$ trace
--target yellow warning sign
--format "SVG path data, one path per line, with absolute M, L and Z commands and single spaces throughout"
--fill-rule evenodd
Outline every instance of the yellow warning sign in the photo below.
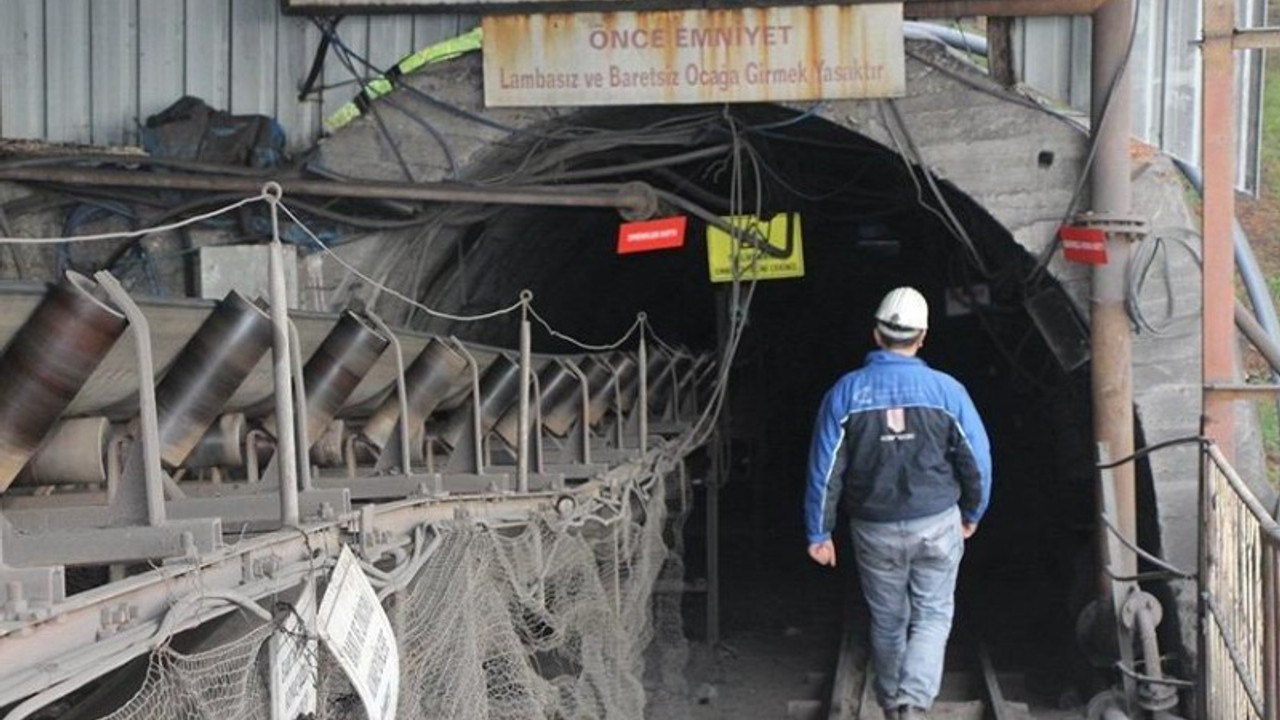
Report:
M 727 231 L 711 226 L 707 227 L 707 247 L 710 278 L 711 282 L 730 282 L 736 277 L 741 280 L 794 278 L 804 276 L 801 222 L 800 213 L 779 213 L 766 221 L 753 215 L 731 216 L 723 218 L 734 227 L 749 232 L 773 249 L 766 250 L 744 238 L 734 239 Z

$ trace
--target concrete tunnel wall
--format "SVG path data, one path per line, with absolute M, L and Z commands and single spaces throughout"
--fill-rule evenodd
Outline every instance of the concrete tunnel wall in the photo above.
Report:
M 1049 112 L 1024 95 L 1003 89 L 962 58 L 929 43 L 909 42 L 907 62 L 907 95 L 895 101 L 920 153 L 932 171 L 984 208 L 1034 257 L 1050 245 L 1081 174 L 1088 140 L 1082 125 Z M 399 90 L 385 103 L 378 103 L 382 118 L 397 139 L 398 159 L 373 118 L 365 117 L 321 143 L 315 162 L 329 170 L 351 177 L 402 181 L 401 160 L 416 180 L 464 179 L 511 160 L 503 155 L 516 142 L 508 131 L 453 114 Z M 1134 394 L 1141 444 L 1198 434 L 1200 413 L 1200 275 L 1192 255 L 1171 244 L 1168 248 L 1174 312 L 1163 335 L 1136 334 L 1133 349 Z M 395 268 L 412 262 L 420 274 L 401 290 L 438 304 L 457 307 L 458 290 L 443 269 L 468 218 L 466 209 L 441 212 L 441 223 L 456 224 L 420 243 L 407 242 L 409 233 L 380 234 L 344 246 L 340 252 L 395 284 Z M 1158 533 L 1159 552 L 1174 565 L 1194 571 L 1196 563 L 1198 464 L 1193 446 L 1159 452 L 1150 458 L 1156 511 L 1142 520 Z M 442 100 L 506 127 L 520 130 L 564 121 L 582 112 L 574 108 L 484 108 L 479 58 L 471 55 L 410 76 L 407 82 Z M 1133 155 L 1133 210 L 1148 219 L 1156 233 L 1194 238 L 1198 223 L 1188 206 L 1186 185 L 1169 161 L 1136 146 Z M 902 140 L 891 133 L 881 102 L 848 100 L 821 103 L 815 115 L 892 148 Z M 1237 466 L 1246 478 L 1263 480 L 1258 423 L 1251 407 L 1240 408 Z M 1089 275 L 1087 266 L 1065 262 L 1059 252 L 1047 266 L 1086 320 L 1089 313 Z M 1179 607 L 1179 631 L 1186 651 L 1195 652 L 1195 590 L 1180 582 L 1171 589 Z M 1140 305 L 1156 321 L 1166 317 L 1163 279 L 1152 277 Z M 336 301 L 366 293 L 334 264 L 326 264 L 325 278 L 340 279 L 329 294 Z M 395 107 L 409 107 L 429 122 L 439 138 Z M 388 317 L 404 319 L 402 304 L 378 302 Z M 440 150 L 447 143 L 451 160 Z

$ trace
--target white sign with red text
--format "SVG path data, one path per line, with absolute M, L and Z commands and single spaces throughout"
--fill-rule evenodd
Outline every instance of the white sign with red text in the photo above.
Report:
M 906 89 L 901 3 L 889 4 L 808 6 L 595 13 L 537 14 L 483 17 L 485 105 L 492 106 L 557 106 L 788 101 L 902 96 Z

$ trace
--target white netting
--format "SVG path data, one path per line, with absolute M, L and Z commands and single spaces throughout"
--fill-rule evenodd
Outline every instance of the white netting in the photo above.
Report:
M 441 541 L 408 586 L 384 603 L 399 641 L 401 677 L 398 717 L 408 720 L 447 719 L 501 720 L 613 718 L 639 720 L 644 716 L 646 649 L 657 632 L 678 649 L 650 655 L 667 662 L 684 657 L 678 594 L 653 594 L 659 577 L 680 583 L 684 569 L 671 547 L 678 547 L 683 513 L 683 478 L 660 453 L 657 467 L 635 468 L 634 476 L 617 483 L 613 495 L 562 517 L 552 512 L 504 527 L 487 527 L 463 519 L 434 529 Z M 270 718 L 266 642 L 276 627 L 267 624 L 213 650 L 186 656 L 167 648 L 154 652 L 141 690 L 122 708 L 111 715 L 112 720 L 167 718 Z M 322 644 L 318 720 L 356 720 L 366 717 L 358 697 Z M 662 668 L 661 677 L 680 670 Z
M 106 717 L 110 720 L 149 720 L 153 718 L 192 720 L 258 720 L 269 716 L 269 694 L 259 656 L 273 629 L 270 625 L 261 625 L 234 641 L 202 653 L 185 655 L 165 646 L 152 653 L 143 687 L 124 706 Z

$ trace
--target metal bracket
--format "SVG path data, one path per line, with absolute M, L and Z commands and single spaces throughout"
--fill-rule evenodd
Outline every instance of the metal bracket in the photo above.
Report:
M 1072 222 L 1074 226 L 1104 230 L 1108 235 L 1122 235 L 1133 241 L 1143 240 L 1149 233 L 1149 223 L 1145 217 L 1106 212 L 1087 211 L 1076 215 Z

